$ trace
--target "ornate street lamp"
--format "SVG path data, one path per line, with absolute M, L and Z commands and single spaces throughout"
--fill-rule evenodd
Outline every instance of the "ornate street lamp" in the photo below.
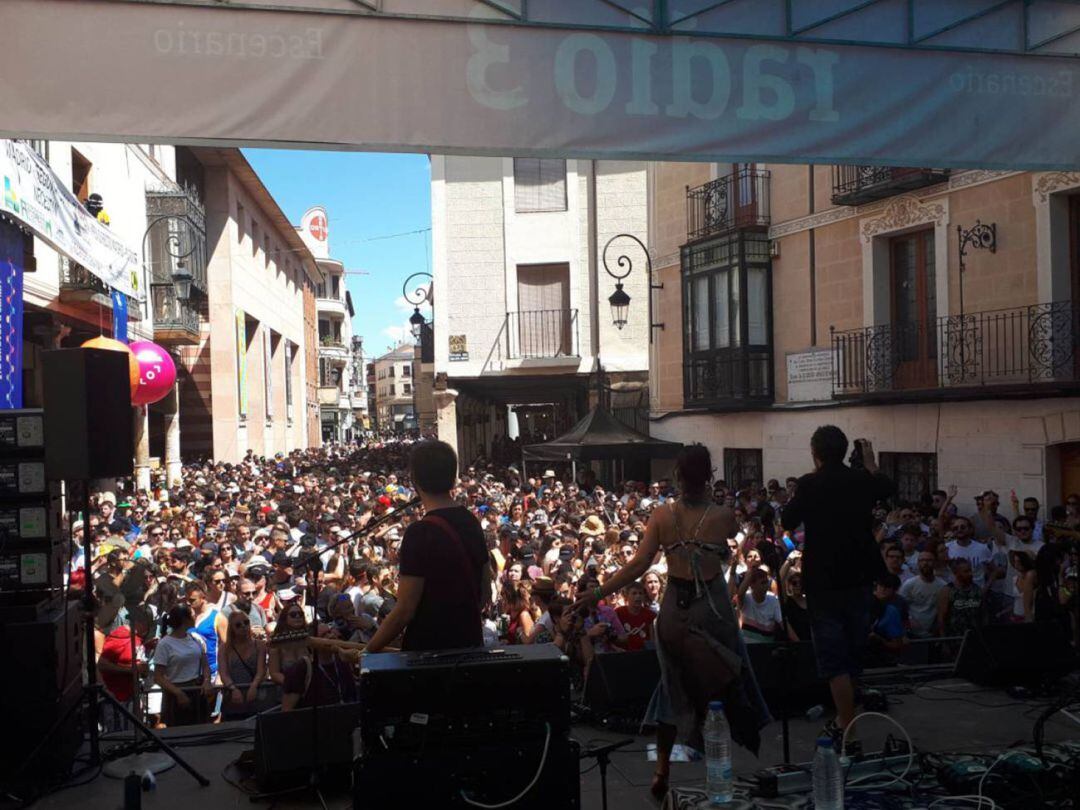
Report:
M 628 312 L 631 299 L 623 287 L 622 281 L 632 272 L 633 262 L 625 252 L 617 256 L 615 263 L 622 272 L 614 272 L 608 262 L 608 252 L 614 242 L 620 239 L 630 239 L 639 246 L 645 258 L 645 270 L 650 290 L 663 288 L 663 284 L 652 284 L 651 258 L 645 244 L 636 236 L 626 233 L 621 233 L 610 238 L 603 249 L 602 260 L 605 271 L 616 281 L 615 290 L 608 298 L 611 308 L 613 325 L 620 330 L 628 323 Z M 664 328 L 664 323 L 651 323 L 651 293 L 649 299 L 649 317 L 651 329 Z
M 424 326 L 427 322 L 424 316 L 420 311 L 420 306 L 426 304 L 430 306 L 432 302 L 432 284 L 420 284 L 414 289 L 409 289 L 414 278 L 423 277 L 432 280 L 432 275 L 425 272 L 417 272 L 409 276 L 403 284 L 402 293 L 406 301 L 414 306 L 414 312 L 409 319 L 411 331 L 414 340 L 419 341 Z
M 183 259 L 179 259 L 176 263 L 171 275 L 176 299 L 180 302 L 187 302 L 190 298 L 192 285 L 194 277 Z

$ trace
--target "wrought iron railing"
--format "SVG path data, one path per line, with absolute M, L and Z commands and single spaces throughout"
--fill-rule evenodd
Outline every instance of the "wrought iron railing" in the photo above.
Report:
M 151 284 L 151 302 L 155 332 L 185 332 L 193 338 L 197 339 L 200 331 L 200 321 L 198 311 L 190 301 L 179 301 L 176 297 L 175 288 L 172 283 Z
M 921 323 L 886 324 L 858 329 L 832 332 L 833 368 L 833 394 L 839 396 L 958 387 L 1080 380 L 1077 349 L 1080 327 L 1077 306 L 1069 300 L 1024 307 L 941 317 Z
M 506 359 L 537 359 L 579 356 L 577 324 L 577 309 L 557 309 L 511 312 L 507 313 L 503 331 L 506 339 Z
M 833 166 L 833 185 L 832 202 L 837 205 L 858 205 L 898 194 L 907 191 L 943 182 L 948 179 L 950 171 L 945 169 L 841 165 Z
M 192 288 L 203 294 L 208 293 L 207 270 L 208 254 L 204 208 L 195 189 L 172 186 L 146 191 L 147 231 L 144 240 L 144 259 L 150 272 L 152 283 L 164 284 L 171 281 L 173 272 L 182 264 L 192 276 Z
M 771 350 L 758 348 L 733 348 L 691 353 L 684 358 L 684 395 L 687 406 L 696 405 L 722 407 L 726 405 L 737 406 L 768 404 L 773 401 L 772 356 Z
M 687 238 L 690 242 L 742 228 L 767 227 L 770 223 L 769 171 L 747 167 L 698 187 L 687 189 Z
M 331 336 L 320 336 L 320 343 L 321 347 L 340 349 L 344 351 L 347 348 L 344 342 L 338 338 Z

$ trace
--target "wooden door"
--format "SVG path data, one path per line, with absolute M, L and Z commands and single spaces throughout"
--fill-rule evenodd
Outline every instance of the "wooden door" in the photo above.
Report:
M 928 230 L 893 238 L 890 242 L 890 271 L 892 347 L 895 369 L 893 387 L 902 389 L 937 387 L 937 327 L 934 231 Z
M 1061 476 L 1061 495 L 1059 503 L 1064 504 L 1070 495 L 1080 494 L 1080 443 L 1066 443 L 1058 446 Z

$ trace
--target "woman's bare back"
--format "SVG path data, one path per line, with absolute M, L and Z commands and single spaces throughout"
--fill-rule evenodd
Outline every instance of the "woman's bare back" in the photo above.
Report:
M 722 572 L 722 565 L 728 556 L 726 548 L 727 540 L 737 533 L 737 524 L 733 510 L 729 507 L 705 504 L 689 506 L 677 501 L 654 510 L 650 518 L 649 529 L 655 528 L 659 545 L 665 551 L 683 541 L 694 540 L 701 543 L 719 546 L 724 549 L 724 554 L 703 553 L 700 560 L 700 571 L 703 578 L 707 580 Z M 667 555 L 669 576 L 686 579 L 694 578 L 690 563 L 690 550 L 673 549 Z

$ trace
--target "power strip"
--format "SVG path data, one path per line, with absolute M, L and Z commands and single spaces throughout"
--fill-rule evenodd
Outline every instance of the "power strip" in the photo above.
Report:
M 752 794 L 759 797 L 770 798 L 798 793 L 807 794 L 812 788 L 812 762 L 798 764 L 780 765 L 761 770 L 755 773 L 756 787 L 752 788 Z M 896 755 L 875 754 L 862 756 L 844 768 L 848 780 L 860 779 L 878 774 L 893 776 L 902 773 L 908 762 L 908 753 Z M 917 766 L 913 766 L 907 777 L 917 773 Z

